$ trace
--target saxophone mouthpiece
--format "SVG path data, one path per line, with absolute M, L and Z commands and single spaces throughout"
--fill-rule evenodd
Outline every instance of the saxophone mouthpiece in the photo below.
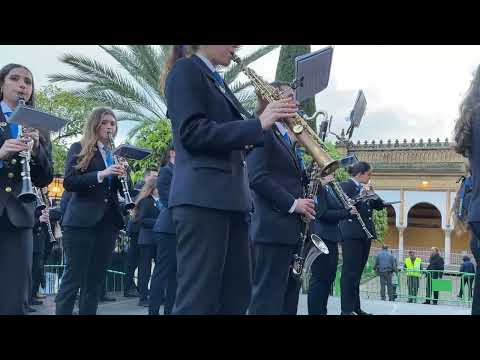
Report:
M 239 55 L 233 54 L 232 55 L 232 59 L 235 63 L 239 64 L 241 63 L 241 59 L 237 56 Z

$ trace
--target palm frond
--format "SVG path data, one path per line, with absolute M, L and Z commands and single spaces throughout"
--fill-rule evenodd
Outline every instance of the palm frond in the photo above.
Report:
M 242 58 L 242 63 L 247 66 L 262 57 L 266 55 L 280 46 L 281 45 L 268 45 L 260 48 L 256 50 L 250 54 Z M 223 73 L 225 81 L 229 84 L 232 81 L 238 76 L 241 71 L 241 67 L 237 64 L 233 64 Z

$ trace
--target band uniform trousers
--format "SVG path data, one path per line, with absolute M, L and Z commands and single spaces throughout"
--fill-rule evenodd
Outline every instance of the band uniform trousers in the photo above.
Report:
M 148 287 L 152 271 L 152 261 L 155 261 L 156 257 L 156 244 L 139 244 L 139 253 L 138 276 L 138 289 L 140 296 L 140 300 L 147 300 L 149 292 Z
M 311 266 L 311 276 L 309 281 L 308 302 L 308 315 L 327 315 L 328 298 L 332 290 L 332 286 L 336 276 L 338 261 L 338 242 L 329 241 L 324 239 L 324 242 L 328 248 L 330 254 L 321 254 L 315 259 Z
M 166 315 L 170 315 L 174 306 L 177 287 L 176 275 L 177 273 L 176 248 L 176 238 L 174 234 L 159 233 L 155 233 L 156 247 L 156 258 L 155 265 L 151 279 L 149 305 L 149 315 L 158 315 L 161 304 L 165 298 L 164 313 Z
M 64 274 L 61 280 L 61 286 L 55 300 L 56 304 L 56 315 L 71 315 L 74 307 L 75 301 L 79 288 L 81 288 L 79 302 L 79 315 L 95 315 L 97 311 L 99 295 L 102 283 L 106 274 L 107 267 L 111 260 L 118 231 L 118 227 L 114 225 L 112 217 L 113 210 L 107 209 L 102 219 L 92 227 L 84 228 L 65 226 L 63 233 L 63 242 L 67 261 Z
M 252 285 L 252 299 L 248 311 L 249 315 L 296 315 L 301 283 L 295 280 L 292 275 L 291 266 L 294 256 L 298 249 L 298 245 L 276 244 L 267 244 L 255 242 L 253 246 L 253 256 L 255 264 L 255 272 L 253 277 L 254 281 Z
M 251 287 L 249 248 L 248 239 L 248 230 L 245 213 L 229 211 L 221 211 L 209 208 L 182 205 L 174 207 L 172 213 L 177 237 L 177 291 L 172 315 L 245 314 L 249 303 Z
M 138 240 L 139 232 L 132 232 L 129 237 L 130 241 L 128 250 L 127 254 L 127 258 L 126 271 L 124 285 L 125 293 L 132 289 L 136 288 L 134 281 L 133 281 L 135 270 L 138 266 L 139 260 L 139 253 Z
M 28 300 L 31 284 L 31 277 L 33 246 L 32 228 L 27 228 L 23 229 L 14 227 L 7 218 L 6 211 L 0 218 L 1 237 L 0 235 L 0 282 L 2 289 L 2 294 L 0 297 L 0 315 L 21 315 L 25 314 L 24 305 Z
M 348 239 L 342 243 L 342 263 L 341 286 L 341 311 L 347 313 L 360 310 L 360 300 L 359 289 L 361 277 L 365 266 L 367 262 L 371 244 L 371 240 L 361 239 Z

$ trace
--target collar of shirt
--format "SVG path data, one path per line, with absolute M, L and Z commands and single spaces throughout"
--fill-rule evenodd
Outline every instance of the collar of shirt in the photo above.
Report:
M 197 53 L 195 55 L 199 57 L 206 65 L 212 72 L 216 72 L 216 70 L 212 63 L 210 62 L 211 61 L 202 55 Z
M 2 112 L 4 115 L 8 112 L 13 112 L 13 111 L 3 100 L 1 101 L 0 102 L 0 106 L 2 110 Z
M 362 185 L 357 181 L 353 178 L 350 179 L 355 183 L 357 187 L 361 187 Z
M 276 122 L 275 123 L 281 135 L 284 136 L 288 133 L 287 129 L 283 123 L 278 121 Z

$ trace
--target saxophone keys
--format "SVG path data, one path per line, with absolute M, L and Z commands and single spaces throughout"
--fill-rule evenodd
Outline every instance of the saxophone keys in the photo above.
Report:
M 299 134 L 303 132 L 304 128 L 304 126 L 300 124 L 293 126 L 293 131 L 295 134 Z

